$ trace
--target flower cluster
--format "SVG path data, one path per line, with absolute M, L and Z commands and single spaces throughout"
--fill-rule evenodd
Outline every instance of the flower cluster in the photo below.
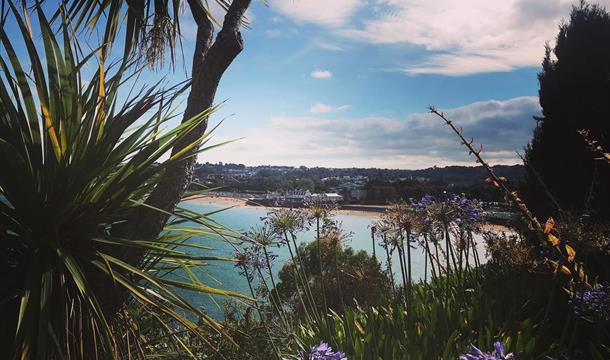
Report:
M 573 310 L 576 317 L 585 317 L 594 321 L 601 322 L 610 321 L 610 288 L 601 284 L 596 284 L 592 289 L 581 292 L 576 292 L 573 303 Z
M 256 226 L 251 228 L 250 230 L 243 233 L 242 240 L 255 243 L 261 246 L 270 246 L 275 244 L 278 239 L 278 236 L 268 224 L 264 223 L 263 226 Z
M 472 227 L 473 225 L 482 221 L 483 215 L 483 211 L 479 201 L 466 198 L 464 195 L 454 195 L 448 200 L 453 211 L 453 221 L 460 226 Z
M 463 226 L 471 228 L 476 224 L 482 221 L 483 215 L 483 211 L 479 201 L 469 199 L 463 195 L 459 194 L 446 195 L 448 196 L 443 200 L 439 200 L 430 195 L 426 195 L 416 202 L 412 202 L 412 206 L 420 216 L 421 221 L 425 224 L 430 225 L 436 220 L 446 221 L 447 223 L 452 222 L 459 226 Z
M 328 344 L 324 342 L 320 342 L 320 344 L 313 347 L 309 353 L 305 353 L 304 351 L 299 351 L 299 358 L 302 360 L 347 360 L 345 353 L 341 352 L 334 352 Z
M 458 360 L 509 360 L 514 359 L 514 355 L 511 353 L 504 355 L 504 344 L 500 342 L 494 342 L 494 350 L 490 353 L 486 353 L 482 351 L 473 345 L 471 345 L 470 352 L 467 354 L 460 356 Z
M 412 201 L 411 205 L 417 214 L 423 227 L 429 230 L 433 230 L 439 225 L 437 220 L 446 217 L 442 214 L 448 213 L 444 202 L 436 200 L 432 195 L 426 194 L 418 201 Z
M 249 281 L 253 281 L 259 269 L 266 269 L 268 266 L 273 267 L 273 262 L 278 256 L 268 251 L 266 257 L 261 246 L 257 244 L 253 244 L 242 250 L 236 250 L 234 256 L 236 260 L 235 267 L 239 268 L 239 274 L 246 277 Z M 266 262 L 269 261 L 269 264 Z
M 302 230 L 306 229 L 306 216 L 302 211 L 293 209 L 286 209 L 282 208 L 269 212 L 267 217 L 263 218 L 269 225 L 271 230 L 277 235 L 281 244 L 286 245 L 288 240 L 287 236 L 290 235 L 294 237 L 294 234 Z

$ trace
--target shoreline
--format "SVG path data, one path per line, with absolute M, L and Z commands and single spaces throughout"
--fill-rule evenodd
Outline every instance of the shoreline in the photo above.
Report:
M 228 207 L 247 208 L 254 208 L 270 210 L 281 209 L 281 207 L 258 206 L 246 204 L 247 199 L 227 196 L 209 195 L 203 195 L 188 198 L 183 201 L 201 205 L 219 205 Z M 384 213 L 366 208 L 361 209 L 341 209 L 335 210 L 336 214 L 354 216 L 366 217 L 374 219 L 378 219 Z M 510 228 L 505 225 L 492 223 L 487 223 L 482 226 L 488 230 L 499 231 L 511 231 Z
M 215 195 L 214 196 L 204 195 L 202 196 L 196 196 L 185 199 L 186 202 L 189 202 L 202 205 L 220 205 L 229 207 L 248 208 L 259 208 L 271 210 L 278 209 L 277 207 L 259 206 L 246 204 L 246 199 L 241 198 Z M 379 218 L 383 212 L 375 211 L 364 208 L 362 209 L 340 209 L 336 210 L 336 214 L 358 216 L 363 216 L 373 218 Z

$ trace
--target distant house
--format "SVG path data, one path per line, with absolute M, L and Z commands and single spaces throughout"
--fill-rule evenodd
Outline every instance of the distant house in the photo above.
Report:
M 333 202 L 338 202 L 343 201 L 343 196 L 339 194 L 335 193 L 324 193 L 322 197 L 324 201 Z
M 308 190 L 291 190 L 293 191 L 281 192 L 269 192 L 261 196 L 248 198 L 248 204 L 259 205 L 281 206 L 290 207 L 300 207 L 306 205 L 307 201 L 312 199 L 324 202 L 339 202 L 343 200 L 343 196 L 336 193 L 312 193 Z
M 360 201 L 365 200 L 367 195 L 367 191 L 363 189 L 353 189 L 355 190 L 350 190 L 348 194 L 349 196 L 349 200 L 356 201 Z

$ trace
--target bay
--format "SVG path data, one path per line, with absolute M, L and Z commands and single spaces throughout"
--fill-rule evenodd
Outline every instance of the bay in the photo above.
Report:
M 216 212 L 210 218 L 235 231 L 243 232 L 263 223 L 261 218 L 266 216 L 270 210 L 260 207 L 234 207 L 226 210 L 226 205 L 216 204 L 203 204 L 191 202 L 184 202 L 180 206 L 202 213 Z M 212 261 L 206 266 L 197 270 L 197 274 L 201 281 L 210 286 L 233 291 L 250 296 L 250 291 L 246 279 L 240 275 L 233 262 L 223 261 Z M 363 213 L 359 215 L 339 213 L 335 215 L 335 219 L 341 221 L 344 231 L 352 234 L 343 245 L 351 247 L 355 250 L 363 250 L 372 254 L 373 244 L 371 238 L 370 224 L 379 218 L 377 213 Z M 219 320 L 223 318 L 223 303 L 232 300 L 224 296 L 203 294 L 182 289 L 181 294 L 185 297 L 194 305 L 200 308 L 212 317 Z M 235 248 L 217 236 L 202 236 L 191 239 L 192 242 L 212 248 L 208 250 L 197 250 L 193 252 L 203 256 L 234 257 Z M 417 281 L 424 278 L 424 256 L 422 250 L 417 248 L 412 251 L 412 262 L 413 280 Z M 270 251 L 279 256 L 273 267 L 273 272 L 277 275 L 283 264 L 291 258 L 286 247 L 272 247 Z M 299 243 L 315 241 L 315 230 L 311 229 L 299 233 L 296 238 Z M 400 277 L 398 254 L 394 252 L 392 256 L 393 271 L 396 278 Z M 379 244 L 375 243 L 375 252 L 385 268 L 385 251 Z M 480 254 L 483 254 L 481 237 L 475 235 Z

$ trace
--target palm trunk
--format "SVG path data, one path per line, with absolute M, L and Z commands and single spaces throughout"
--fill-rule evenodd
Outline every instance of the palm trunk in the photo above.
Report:
M 191 88 L 182 122 L 187 121 L 209 108 L 213 105 L 216 91 L 222 76 L 231 63 L 243 49 L 243 42 L 240 31 L 245 13 L 252 0 L 233 0 L 228 9 L 221 29 L 218 33 L 215 41 L 213 41 L 214 27 L 207 15 L 202 0 L 187 0 L 197 27 L 196 43 L 193 55 Z M 138 207 L 129 219 L 113 228 L 113 235 L 118 237 L 142 240 L 155 239 L 163 229 L 169 217 L 169 212 L 173 211 L 182 198 L 191 181 L 197 156 L 188 156 L 183 160 L 172 163 L 166 170 L 156 186 L 147 198 L 145 203 L 151 207 Z M 100 293 L 107 292 L 112 289 L 114 295 L 103 301 L 104 312 L 113 315 L 121 308 L 126 299 L 126 295 L 114 292 L 117 288 L 112 284 L 100 282 L 93 285 Z M 172 150 L 172 155 L 176 154 L 188 145 L 193 143 L 205 133 L 207 126 L 207 119 L 179 141 Z M 120 248 L 121 253 L 117 255 L 131 264 L 141 264 L 145 256 L 145 252 L 135 247 L 130 247 L 126 252 L 124 248 Z M 190 154 L 195 154 L 199 147 L 195 145 Z M 167 213 L 157 211 L 152 208 L 164 209 Z

